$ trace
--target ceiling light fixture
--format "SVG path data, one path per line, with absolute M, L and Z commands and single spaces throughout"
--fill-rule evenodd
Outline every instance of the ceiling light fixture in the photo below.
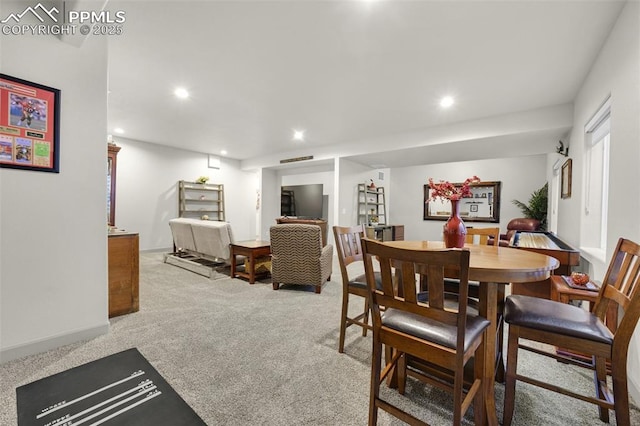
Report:
M 113 129 L 114 133 L 119 134 L 124 134 L 124 129 L 118 127 Z
M 304 131 L 296 130 L 294 130 L 293 136 L 293 140 L 303 141 L 304 139 Z
M 180 88 L 176 88 L 174 91 L 175 96 L 181 99 L 187 99 L 189 96 L 189 92 L 184 88 L 178 87 Z
M 222 155 L 227 155 L 227 151 L 225 150 L 221 150 L 220 153 Z
M 454 101 L 453 97 L 449 96 L 446 96 L 442 98 L 440 102 L 440 106 L 443 108 L 447 108 L 451 107 L 454 103 Z

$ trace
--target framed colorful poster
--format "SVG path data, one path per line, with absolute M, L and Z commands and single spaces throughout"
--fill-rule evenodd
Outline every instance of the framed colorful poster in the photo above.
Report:
M 6 75 L 0 73 L 0 167 L 59 173 L 59 134 L 60 90 Z

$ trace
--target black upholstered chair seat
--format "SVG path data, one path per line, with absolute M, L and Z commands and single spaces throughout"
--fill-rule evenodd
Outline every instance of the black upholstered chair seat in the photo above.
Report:
M 365 274 L 362 274 L 349 281 L 349 285 L 353 287 L 360 288 L 366 291 L 367 287 L 366 278 Z M 380 272 L 374 272 L 376 284 L 377 289 L 382 290 L 382 278 Z
M 423 316 L 391 308 L 388 308 L 382 315 L 382 326 L 391 328 L 398 331 L 454 349 L 457 347 L 457 329 L 455 325 L 448 325 L 444 323 L 427 318 Z M 489 324 L 489 321 L 482 317 L 471 315 L 467 315 L 465 342 L 464 350 L 467 350 L 469 344 L 480 335 Z
M 505 320 L 508 324 L 546 331 L 607 344 L 613 344 L 613 334 L 599 318 L 579 307 L 567 304 L 562 304 L 554 301 L 521 295 L 508 296 L 505 305 Z

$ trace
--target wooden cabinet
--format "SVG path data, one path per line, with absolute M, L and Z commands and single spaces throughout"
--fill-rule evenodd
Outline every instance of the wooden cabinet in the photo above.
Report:
M 205 215 L 209 220 L 220 221 L 225 221 L 224 196 L 224 188 L 223 184 L 202 184 L 193 182 L 181 181 L 178 182 L 178 199 L 179 205 L 178 207 L 179 217 L 194 218 L 203 218 Z
M 112 317 L 138 311 L 139 309 L 139 237 L 137 233 L 132 233 L 116 231 L 108 235 L 108 272 L 109 294 L 109 317 Z
M 115 213 L 116 191 L 116 181 L 117 159 L 117 155 L 121 148 L 111 143 L 106 146 L 108 147 L 107 156 L 107 224 L 111 226 L 115 226 Z
M 392 239 L 395 241 L 399 241 L 404 240 L 404 225 L 392 225 Z
M 386 201 L 384 187 L 369 188 L 366 184 L 358 184 L 358 224 L 364 224 L 370 226 L 384 225 L 387 223 L 386 210 Z
M 380 241 L 399 241 L 404 240 L 404 225 L 382 225 L 380 226 L 365 226 L 365 235 L 367 238 L 374 239 Z

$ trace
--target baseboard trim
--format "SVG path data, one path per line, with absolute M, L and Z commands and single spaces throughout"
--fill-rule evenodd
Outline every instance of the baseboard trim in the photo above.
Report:
M 41 339 L 15 346 L 6 348 L 0 350 L 0 364 L 31 355 L 40 353 L 63 346 L 85 340 L 89 340 L 108 333 L 110 325 L 108 321 L 106 323 L 93 327 Z
M 631 376 L 628 376 L 628 386 L 629 394 L 631 397 L 633 401 L 637 406 L 640 405 L 640 383 L 636 383 Z

